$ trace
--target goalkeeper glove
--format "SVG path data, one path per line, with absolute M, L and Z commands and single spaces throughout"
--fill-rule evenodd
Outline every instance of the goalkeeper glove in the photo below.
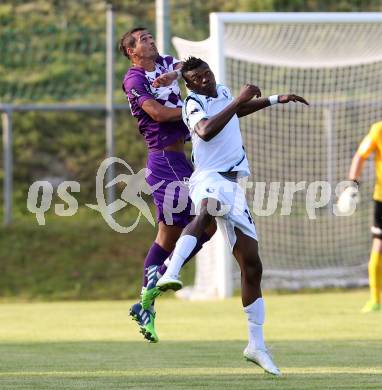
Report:
M 341 194 L 338 199 L 337 206 L 337 207 L 341 214 L 348 214 L 355 210 L 355 208 L 357 204 L 360 200 L 359 191 L 359 184 L 358 182 L 354 180 L 351 185 L 348 186 Z

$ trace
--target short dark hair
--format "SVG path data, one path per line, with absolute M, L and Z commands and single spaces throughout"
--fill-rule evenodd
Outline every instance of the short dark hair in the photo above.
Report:
M 186 72 L 193 70 L 199 67 L 204 64 L 208 66 L 208 64 L 204 61 L 202 59 L 191 56 L 184 61 L 181 71 L 182 72 L 182 76 L 185 80 L 185 76 L 184 76 Z
M 125 56 L 130 59 L 130 58 L 127 51 L 128 48 L 134 48 L 136 43 L 136 39 L 133 35 L 133 33 L 140 31 L 144 31 L 149 30 L 145 27 L 140 26 L 142 27 L 136 27 L 130 30 L 124 34 L 120 40 L 119 47 L 120 52 Z

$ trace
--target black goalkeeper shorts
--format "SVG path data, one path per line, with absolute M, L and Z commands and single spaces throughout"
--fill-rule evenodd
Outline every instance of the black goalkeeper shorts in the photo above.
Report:
M 380 201 L 376 201 L 375 199 L 374 220 L 374 226 L 379 228 L 382 229 L 382 202 Z
M 372 232 L 374 238 L 377 238 L 382 240 L 382 202 L 380 201 L 376 201 L 375 199 L 374 218 L 374 224 L 371 228 L 371 232 Z

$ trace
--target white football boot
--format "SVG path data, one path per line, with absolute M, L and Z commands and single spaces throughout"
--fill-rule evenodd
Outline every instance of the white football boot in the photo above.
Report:
M 281 372 L 274 363 L 268 351 L 264 350 L 256 349 L 252 348 L 248 345 L 245 349 L 243 353 L 244 357 L 248 360 L 256 364 L 262 368 L 268 373 L 277 376 L 281 376 Z
M 179 278 L 172 275 L 167 275 L 166 273 L 156 282 L 156 287 L 158 287 L 160 291 L 164 291 L 171 290 L 176 291 L 182 288 L 184 286 L 183 285 L 182 281 L 178 279 Z

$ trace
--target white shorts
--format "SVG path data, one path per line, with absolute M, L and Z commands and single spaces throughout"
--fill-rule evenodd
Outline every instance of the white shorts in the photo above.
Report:
M 238 228 L 241 232 L 257 241 L 257 235 L 255 225 L 253 220 L 245 197 L 245 193 L 238 183 L 227 180 L 221 174 L 214 172 L 210 172 L 203 174 L 199 174 L 193 178 L 193 174 L 189 181 L 190 196 L 196 208 L 196 214 L 202 200 L 208 198 L 212 198 L 218 200 L 222 206 L 222 211 L 212 215 L 217 215 L 218 226 L 222 229 L 229 243 L 231 252 L 236 242 L 236 236 L 234 228 Z

